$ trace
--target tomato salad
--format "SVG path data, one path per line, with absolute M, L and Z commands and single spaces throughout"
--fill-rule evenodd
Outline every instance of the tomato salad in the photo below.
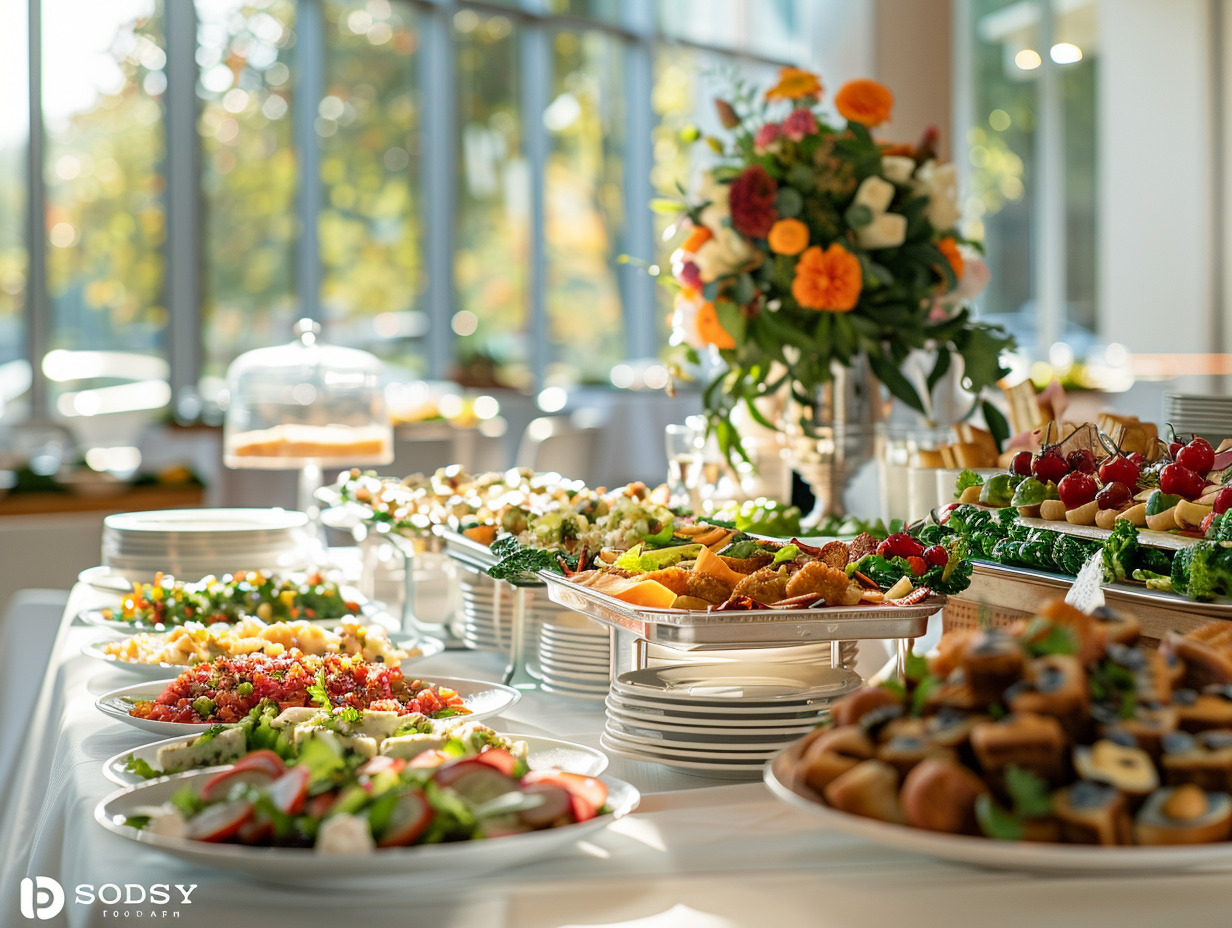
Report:
M 128 713 L 136 718 L 185 723 L 226 723 L 242 721 L 262 700 L 272 700 L 281 708 L 316 706 L 327 708 L 335 706 L 392 711 L 402 714 L 419 713 L 432 719 L 470 714 L 458 692 L 419 679 L 406 677 L 399 668 L 365 661 L 350 654 L 307 655 L 294 649 L 277 656 L 254 653 L 237 657 L 223 657 L 193 667 L 181 673 L 154 701 L 138 701 Z

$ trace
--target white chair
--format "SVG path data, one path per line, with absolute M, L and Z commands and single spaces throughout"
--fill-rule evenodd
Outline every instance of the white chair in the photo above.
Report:
M 537 472 L 555 472 L 572 479 L 581 479 L 589 484 L 594 470 L 598 440 L 602 431 L 602 423 L 588 412 L 580 411 L 571 415 L 551 416 L 536 418 L 527 425 L 520 441 L 515 462 L 517 466 L 533 468 Z

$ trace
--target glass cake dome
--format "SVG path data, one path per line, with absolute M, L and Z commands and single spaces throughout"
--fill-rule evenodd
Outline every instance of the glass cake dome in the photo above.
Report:
M 319 339 L 320 325 L 309 319 L 301 319 L 294 327 L 296 339 L 286 345 L 253 350 L 240 355 L 229 367 L 227 377 L 229 398 L 224 427 L 224 462 L 231 468 L 283 469 L 344 467 L 393 461 L 392 425 L 384 394 L 382 361 L 366 351 L 323 344 Z

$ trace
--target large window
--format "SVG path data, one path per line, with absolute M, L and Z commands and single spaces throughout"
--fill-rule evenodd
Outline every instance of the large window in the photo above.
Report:
M 1093 0 L 966 0 L 971 104 L 968 114 L 969 193 L 965 211 L 970 234 L 983 237 L 992 276 L 984 301 L 985 315 L 1009 326 L 1030 358 L 1064 367 L 1075 357 L 1087 357 L 1096 344 L 1097 216 L 1096 82 L 1098 75 L 1097 3 Z
M 689 179 L 692 127 L 712 119 L 712 98 L 724 70 L 760 78 L 782 64 L 816 64 L 806 59 L 809 3 L 801 0 L 697 2 L 623 3 L 600 0 L 515 0 L 481 3 L 441 0 L 40 0 L 37 23 L 25 22 L 26 0 L 0 0 L 0 239 L 0 414 L 6 421 L 57 418 L 100 435 L 106 414 L 193 412 L 221 400 L 226 366 L 244 350 L 289 340 L 291 322 L 303 314 L 320 319 L 330 340 L 374 350 L 398 377 L 453 377 L 466 384 L 524 389 L 610 383 L 624 360 L 651 357 L 664 342 L 656 289 L 622 255 L 657 260 L 662 229 L 648 209 L 654 188 Z M 26 182 L 34 159 L 39 183 Z

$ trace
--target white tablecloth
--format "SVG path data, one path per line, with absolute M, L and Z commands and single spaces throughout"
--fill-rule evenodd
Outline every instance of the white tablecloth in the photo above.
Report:
M 1045 876 L 987 871 L 888 849 L 821 829 L 813 819 L 779 802 L 759 783 L 724 784 L 615 758 L 609 773 L 634 783 L 645 794 L 639 811 L 557 858 L 531 862 L 472 881 L 396 882 L 377 893 L 324 892 L 308 886 L 292 891 L 178 861 L 110 835 L 92 820 L 93 807 L 112 787 L 100 773 L 103 759 L 152 739 L 136 729 L 102 716 L 91 703 L 101 693 L 133 680 L 80 654 L 80 647 L 100 631 L 68 622 L 86 602 L 87 592 L 75 589 L 35 709 L 28 754 L 6 791 L 1 837 L 0 925 L 135 925 L 162 921 L 185 926 L 421 925 L 436 928 L 522 928 L 635 925 L 641 928 L 730 928 L 734 926 L 913 926 L 997 925 L 1036 928 L 1228 925 L 1232 875 L 1225 872 L 1113 877 Z M 494 726 L 510 732 L 544 733 L 596 746 L 603 723 L 602 703 L 529 693 Z M 74 901 L 78 884 L 156 883 L 198 884 L 187 906 L 81 904 Z M 19 912 L 18 883 L 26 876 L 52 876 L 66 888 L 67 906 L 56 920 L 26 921 Z M 427 673 L 495 677 L 502 663 L 494 654 L 448 652 L 416 666 Z

